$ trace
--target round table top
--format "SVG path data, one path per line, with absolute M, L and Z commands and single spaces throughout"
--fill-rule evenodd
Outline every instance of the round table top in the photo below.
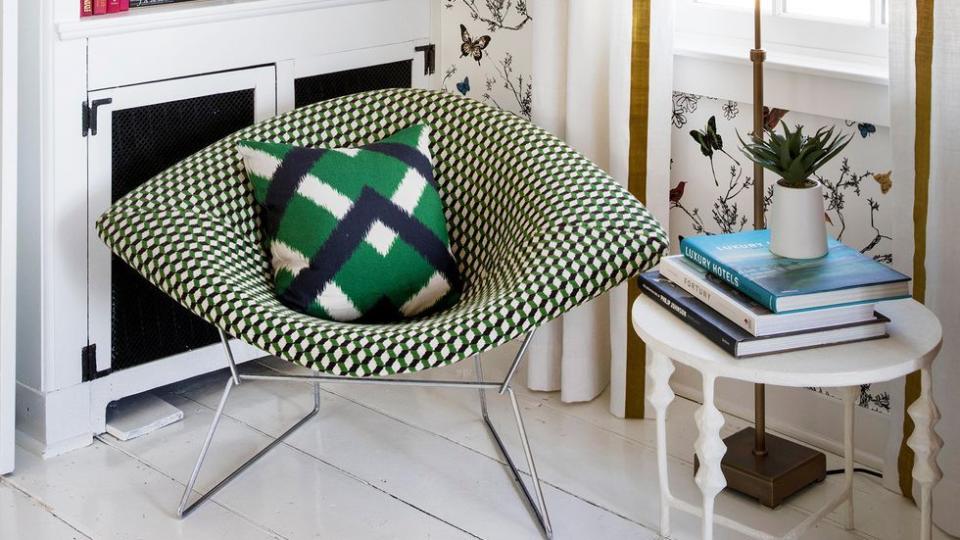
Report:
M 938 318 L 923 305 L 911 299 L 878 303 L 876 311 L 892 319 L 888 326 L 889 338 L 834 346 L 738 359 L 728 354 L 667 310 L 642 294 L 632 306 L 633 328 L 648 346 L 673 360 L 714 376 L 779 386 L 806 387 L 812 386 L 843 387 L 893 380 L 928 366 L 939 351 L 942 341 L 942 330 Z

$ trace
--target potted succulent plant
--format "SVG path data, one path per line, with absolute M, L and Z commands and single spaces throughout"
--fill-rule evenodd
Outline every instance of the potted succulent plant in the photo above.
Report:
M 768 221 L 771 239 L 770 250 L 776 255 L 796 259 L 809 259 L 822 257 L 828 252 L 822 184 L 815 177 L 816 171 L 843 151 L 852 140 L 851 136 L 836 133 L 835 128 L 820 128 L 813 136 L 805 136 L 801 125 L 792 131 L 785 123 L 781 122 L 783 133 L 779 134 L 772 130 L 768 131 L 766 139 L 751 135 L 751 142 L 747 142 L 739 134 L 742 152 L 752 161 L 781 177 L 774 185 L 773 201 Z

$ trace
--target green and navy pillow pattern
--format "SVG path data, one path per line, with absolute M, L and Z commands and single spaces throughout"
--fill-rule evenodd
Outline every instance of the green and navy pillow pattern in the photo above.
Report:
M 275 289 L 281 301 L 292 309 L 325 319 L 346 322 L 388 322 L 441 310 L 456 303 L 462 282 L 450 248 L 443 207 L 434 176 L 429 144 L 430 128 L 415 124 L 379 142 L 357 148 L 324 149 L 304 148 L 265 142 L 241 141 L 238 146 L 257 200 L 263 208 L 262 221 L 272 260 Z

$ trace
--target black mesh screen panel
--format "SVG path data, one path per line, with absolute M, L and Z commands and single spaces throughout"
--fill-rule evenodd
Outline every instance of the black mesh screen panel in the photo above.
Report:
M 116 111 L 112 114 L 112 197 L 115 201 L 170 166 L 228 135 L 254 123 L 254 89 L 249 89 Z M 112 263 L 112 370 L 120 370 L 215 343 L 219 336 L 214 328 L 189 312 L 141 277 L 115 256 Z
M 295 80 L 295 104 L 297 108 L 329 99 L 361 92 L 391 88 L 410 88 L 412 84 L 412 60 L 397 62 L 302 78 Z

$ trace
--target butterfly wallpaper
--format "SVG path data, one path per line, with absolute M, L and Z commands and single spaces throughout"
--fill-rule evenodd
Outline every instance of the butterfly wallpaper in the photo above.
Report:
M 438 69 L 443 89 L 479 100 L 530 119 L 532 115 L 532 82 L 529 50 L 532 43 L 530 22 L 533 16 L 528 9 L 526 0 L 442 0 L 443 6 L 441 22 L 442 32 Z
M 752 105 L 687 93 L 675 92 L 673 98 L 672 163 L 670 201 L 670 232 L 675 246 L 680 236 L 727 233 L 751 229 L 753 216 L 753 166 L 739 150 L 737 132 L 746 136 L 752 129 Z M 825 187 L 825 220 L 830 234 L 876 260 L 888 264 L 892 262 L 892 200 L 889 194 L 897 185 L 891 173 L 890 129 L 865 121 L 839 120 L 773 108 L 767 110 L 767 127 L 777 126 L 781 122 L 814 127 L 834 125 L 854 135 L 854 140 L 841 155 L 821 169 L 818 178 Z M 868 385 L 861 388 L 860 405 L 877 412 L 889 413 L 889 394 L 882 385 Z M 767 173 L 767 206 L 771 200 L 770 177 Z M 830 390 L 817 388 L 818 392 L 831 395 Z
M 670 194 L 670 231 L 675 246 L 681 235 L 730 233 L 752 227 L 752 166 L 737 148 L 737 131 L 746 135 L 752 128 L 751 104 L 675 91 L 673 98 L 673 149 Z M 536 15 L 529 10 L 525 0 L 443 0 L 439 72 L 442 89 L 483 101 L 529 119 L 532 115 L 531 22 Z M 881 262 L 892 263 L 892 201 L 888 194 L 897 186 L 891 172 L 890 129 L 865 120 L 848 120 L 819 117 L 778 108 L 767 109 L 768 128 L 783 122 L 812 126 L 834 125 L 855 135 L 855 139 L 842 155 L 822 169 L 819 178 L 825 187 L 825 219 L 829 233 Z M 876 412 L 889 413 L 891 399 L 884 385 L 869 385 L 862 387 L 859 405 Z M 833 398 L 830 389 L 812 389 Z M 771 193 L 765 193 L 769 207 Z

